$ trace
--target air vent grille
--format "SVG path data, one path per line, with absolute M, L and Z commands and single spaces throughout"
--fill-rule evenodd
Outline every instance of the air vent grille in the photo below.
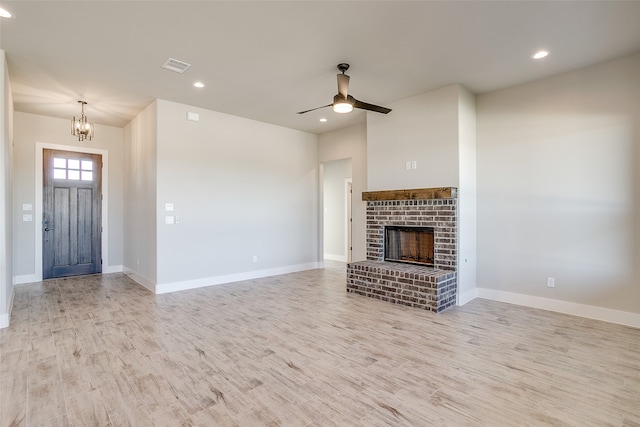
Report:
M 192 65 L 187 63 L 173 58 L 169 58 L 162 66 L 162 68 L 175 72 L 179 73 L 183 73 Z

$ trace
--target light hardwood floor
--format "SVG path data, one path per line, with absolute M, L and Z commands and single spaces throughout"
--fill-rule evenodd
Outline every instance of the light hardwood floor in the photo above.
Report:
M 345 293 L 345 264 L 330 263 L 329 268 L 156 296 L 121 274 L 64 279 L 17 286 L 10 327 L 0 331 L 0 426 L 543 426 L 640 426 L 640 329 L 478 299 L 438 315 Z

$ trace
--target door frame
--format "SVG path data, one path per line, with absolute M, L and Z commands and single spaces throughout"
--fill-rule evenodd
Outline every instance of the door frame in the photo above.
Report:
M 352 263 L 352 178 L 346 178 L 345 181 L 345 258 L 347 263 Z
M 102 156 L 102 198 L 101 221 L 102 233 L 101 244 L 102 258 L 103 262 L 102 269 L 103 274 L 118 271 L 117 269 L 110 272 L 108 258 L 108 150 L 89 147 L 72 146 L 41 142 L 36 142 L 35 149 L 35 198 L 34 202 L 35 254 L 34 258 L 35 266 L 35 281 L 42 281 L 43 273 L 43 243 L 42 238 L 43 226 L 42 222 L 43 212 L 43 150 L 48 149 L 64 151 L 69 151 L 93 154 L 98 154 Z

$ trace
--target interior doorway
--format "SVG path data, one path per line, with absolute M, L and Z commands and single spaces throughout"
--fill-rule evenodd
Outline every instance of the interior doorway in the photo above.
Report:
M 43 212 L 42 217 L 43 279 L 100 273 L 102 269 L 101 246 L 102 156 L 99 154 L 43 149 Z
M 352 158 L 323 162 L 323 237 L 324 259 L 345 262 L 351 262 L 352 245 L 351 228 L 351 211 Z

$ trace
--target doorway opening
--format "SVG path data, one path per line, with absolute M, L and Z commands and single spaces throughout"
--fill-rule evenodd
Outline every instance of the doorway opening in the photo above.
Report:
M 352 256 L 352 216 L 351 212 L 352 206 L 352 158 L 323 162 L 323 193 L 323 235 L 324 259 L 343 262 L 351 262 Z

